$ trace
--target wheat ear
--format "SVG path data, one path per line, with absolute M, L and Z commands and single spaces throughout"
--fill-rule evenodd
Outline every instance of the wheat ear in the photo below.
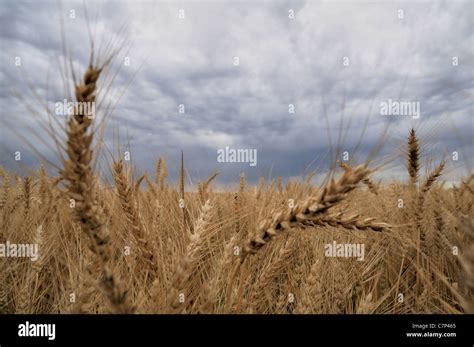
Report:
M 161 178 L 162 170 L 163 161 L 161 157 L 160 157 L 156 165 L 156 168 L 155 173 L 156 171 L 155 177 L 155 181 L 158 186 L 159 183 Z
M 69 118 L 66 131 L 67 141 L 66 158 L 63 163 L 64 167 L 60 174 L 65 181 L 69 197 L 75 201 L 74 216 L 89 240 L 89 247 L 96 256 L 100 263 L 102 275 L 99 281 L 100 285 L 109 301 L 113 310 L 118 313 L 128 313 L 133 311 L 127 301 L 127 291 L 123 289 L 116 276 L 112 271 L 109 264 L 110 256 L 110 251 L 109 247 L 110 239 L 106 225 L 106 218 L 100 205 L 94 198 L 94 189 L 95 189 L 92 165 L 92 142 L 94 133 L 91 128 L 94 115 L 85 113 L 83 108 L 76 108 L 73 115 Z M 77 102 L 95 102 L 96 96 L 96 84 L 103 69 L 90 63 L 83 77 L 83 81 L 75 85 L 75 93 Z
M 361 216 L 357 214 L 352 215 L 347 217 L 343 216 L 343 213 L 337 213 L 339 214 L 317 217 L 312 219 L 308 219 L 302 222 L 301 225 L 320 226 L 325 226 L 340 227 L 351 230 L 357 231 L 361 231 L 370 230 L 380 232 L 386 231 L 390 231 L 390 225 L 386 223 L 374 222 L 375 218 L 361 218 Z
M 317 198 L 311 197 L 291 208 L 274 213 L 272 216 L 261 221 L 256 231 L 256 235 L 247 242 L 243 249 L 241 261 L 243 262 L 248 255 L 257 253 L 266 243 L 270 241 L 281 231 L 288 230 L 306 220 L 311 219 L 323 213 L 343 200 L 349 192 L 356 188 L 357 184 L 366 177 L 372 171 L 365 165 L 360 165 L 349 171 L 344 172 L 337 182 L 333 179 L 329 182 Z
M 368 188 L 370 192 L 371 192 L 375 195 L 378 195 L 378 190 L 377 185 L 369 178 L 371 177 L 367 177 L 362 180 L 362 181 Z M 346 172 L 351 170 L 351 167 L 343 162 L 339 160 L 339 164 L 342 169 Z
M 323 285 L 321 279 L 321 266 L 320 262 L 317 258 L 313 264 L 312 264 L 309 275 L 306 279 L 302 284 L 301 297 L 297 304 L 296 312 L 300 314 L 318 313 L 320 312 L 314 312 L 313 306 L 313 302 L 318 302 L 322 299 Z
M 206 181 L 203 182 L 198 184 L 198 191 L 200 200 L 203 204 L 208 198 L 208 189 L 212 181 L 217 177 L 219 173 L 216 171 L 207 178 Z
M 277 282 L 278 276 L 283 275 L 291 262 L 291 258 L 294 254 L 296 245 L 295 239 L 289 239 L 284 246 L 280 249 L 276 260 L 267 267 L 257 279 L 252 289 L 252 293 L 249 301 L 251 304 L 253 310 L 257 313 L 264 313 L 262 306 L 266 306 L 274 301 L 273 294 L 274 294 L 271 289 L 273 283 Z
M 180 170 L 179 185 L 179 197 L 181 202 L 182 200 L 183 204 L 183 205 L 181 209 L 182 211 L 182 221 L 183 233 L 184 235 L 189 227 L 192 230 L 193 226 L 194 227 L 190 222 L 190 218 L 188 210 L 185 201 L 185 177 L 184 158 L 184 154 L 182 150 L 181 152 Z
M 422 187 L 421 190 L 422 193 L 427 193 L 431 188 L 437 179 L 440 177 L 445 166 L 445 162 L 443 160 L 433 171 L 427 178 Z
M 410 178 L 410 181 L 413 185 L 417 183 L 420 165 L 420 151 L 419 142 L 414 129 L 412 128 L 409 134 L 408 141 L 408 161 L 407 165 Z
M 3 187 L 2 192 L 0 196 L 0 208 L 4 208 L 9 198 L 10 194 L 10 182 L 9 175 L 0 165 L 0 177 L 2 177 L 3 181 Z
M 132 233 L 139 246 L 139 248 L 143 255 L 143 258 L 149 266 L 151 271 L 154 271 L 156 267 L 154 260 L 154 254 L 148 242 L 147 242 L 143 224 L 140 218 L 137 207 L 134 203 L 132 187 L 129 184 L 128 179 L 124 173 L 122 160 L 114 163 L 114 177 L 121 206 L 127 220 L 128 226 L 132 231 Z
M 186 252 L 181 259 L 177 270 L 173 277 L 169 300 L 170 304 L 170 313 L 184 313 L 191 308 L 195 298 L 192 296 L 197 293 L 190 292 L 193 279 L 194 271 L 201 257 L 201 252 L 207 241 L 205 233 L 208 225 L 212 216 L 212 206 L 209 199 L 205 204 L 203 205 L 199 216 L 195 223 L 193 230 L 195 231 L 189 235 L 189 242 L 186 249 Z M 184 302 L 180 302 L 179 298 L 180 294 L 184 296 Z
M 166 190 L 166 179 L 168 175 L 167 164 L 166 166 L 166 161 L 163 157 L 162 164 L 162 166 L 161 171 L 162 169 L 161 175 L 159 181 L 160 191 L 162 191 Z
M 427 178 L 420 189 L 421 193 L 417 195 L 415 214 L 415 220 L 416 226 L 419 231 L 420 235 L 420 240 L 424 241 L 426 236 L 426 232 L 422 226 L 422 218 L 424 205 L 425 203 L 426 195 L 434 184 L 435 182 L 441 175 L 445 165 L 443 160 L 433 171 Z
M 23 198 L 24 202 L 23 221 L 26 223 L 26 227 L 29 227 L 29 220 L 31 207 L 32 193 L 31 195 L 32 188 L 32 184 L 31 179 L 28 175 L 24 180 L 23 185 Z

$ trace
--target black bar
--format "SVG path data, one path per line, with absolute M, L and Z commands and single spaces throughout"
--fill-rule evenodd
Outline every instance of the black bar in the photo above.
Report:
M 107 346 L 120 345 L 142 346 L 147 345 L 158 346 L 179 345 L 184 341 L 189 341 L 195 346 L 212 342 L 224 346 L 232 343 L 246 345 L 250 343 L 261 342 L 267 347 L 269 343 L 288 344 L 292 346 L 347 346 L 365 345 L 385 346 L 428 345 L 451 346 L 474 346 L 474 315 L 73 315 L 0 315 L 0 346 L 4 347 L 29 345 L 34 346 L 65 346 L 80 345 L 84 346 L 102 344 Z M 31 324 L 55 324 L 55 335 L 53 340 L 46 337 L 18 336 L 20 323 L 26 327 L 26 321 L 31 329 Z M 420 333 L 425 336 L 406 336 L 413 333 Z M 434 334 L 451 334 L 451 336 L 435 336 Z

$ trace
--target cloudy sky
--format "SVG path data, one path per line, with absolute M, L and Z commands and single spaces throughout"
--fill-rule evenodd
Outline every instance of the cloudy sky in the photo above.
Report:
M 105 137 L 107 149 L 114 150 L 114 129 L 118 129 L 123 151 L 130 149 L 136 169 L 152 172 L 158 156 L 166 156 L 171 178 L 176 179 L 182 149 L 190 179 L 195 182 L 218 170 L 220 184 L 235 182 L 243 171 L 252 183 L 261 175 L 297 177 L 307 170 L 324 170 L 335 155 L 335 147 L 348 152 L 353 160 L 365 160 L 387 131 L 377 158 L 388 165 L 378 175 L 387 178 L 406 178 L 400 149 L 411 127 L 417 129 L 422 139 L 426 161 L 437 161 L 455 151 L 460 153 L 459 162 L 449 161 L 449 180 L 466 173 L 466 165 L 474 162 L 473 128 L 474 72 L 474 5 L 473 1 L 248 1 L 86 1 L 87 13 L 97 47 L 113 42 L 123 44 L 123 48 L 115 58 L 108 81 L 118 72 L 104 99 L 115 106 Z M 51 161 L 57 158 L 51 141 L 37 123 L 46 119 L 39 102 L 53 105 L 64 98 L 60 67 L 64 57 L 61 31 L 65 35 L 70 57 L 77 72 L 84 71 L 89 54 L 89 39 L 83 2 L 63 1 L 61 6 L 57 1 L 0 0 L 1 33 L 0 140 L 1 165 L 21 171 L 38 165 L 38 157 L 26 142 Z M 257 150 L 257 165 L 217 162 L 217 151 L 225 147 Z M 381 104 L 390 100 L 420 106 L 420 116 L 381 114 Z M 15 151 L 22 151 L 21 162 L 14 160 Z M 41 113 L 34 117 L 28 107 Z M 17 56 L 21 59 L 21 66 L 15 66 Z M 186 113 L 178 112 L 183 104 Z

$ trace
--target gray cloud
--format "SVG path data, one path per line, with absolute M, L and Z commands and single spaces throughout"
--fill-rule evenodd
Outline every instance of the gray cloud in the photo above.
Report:
M 111 89 L 105 96 L 107 101 L 114 101 L 126 86 L 126 91 L 118 102 L 109 125 L 118 127 L 124 144 L 128 135 L 134 162 L 140 170 L 152 171 L 155 160 L 161 155 L 168 157 L 171 175 L 176 175 L 181 148 L 185 154 L 190 176 L 196 182 L 216 169 L 221 171 L 220 183 L 235 182 L 241 170 L 254 182 L 259 175 L 293 177 L 300 175 L 310 163 L 322 170 L 330 163 L 328 131 L 335 147 L 340 131 L 345 135 L 341 149 L 352 151 L 363 134 L 362 145 L 355 154 L 362 161 L 377 142 L 389 122 L 390 128 L 381 155 L 391 159 L 405 140 L 409 129 L 413 126 L 422 134 L 427 158 L 437 158 L 457 150 L 462 151 L 466 160 L 473 162 L 473 134 L 474 59 L 473 14 L 471 1 L 399 2 L 388 1 L 367 3 L 314 1 L 228 2 L 94 1 L 87 5 L 92 31 L 96 32 L 96 43 L 117 38 L 119 28 L 124 28 L 120 36 L 127 39 L 125 47 L 117 57 L 115 67 L 122 65 Z M 39 110 L 29 85 L 45 100 L 53 103 L 63 98 L 63 85 L 59 71 L 63 58 L 59 17 L 64 18 L 67 43 L 77 71 L 85 69 L 89 53 L 87 29 L 82 2 L 68 1 L 59 6 L 53 1 L 21 1 L 3 1 L 0 5 L 2 62 L 0 96 L 3 123 L 1 133 L 2 165 L 14 168 L 19 166 L 12 159 L 12 152 L 20 149 L 25 152 L 24 166 L 37 166 L 37 160 L 18 135 L 26 136 L 45 157 L 54 158 L 54 152 L 33 137 L 24 127 L 29 123 L 41 138 L 47 135 L 31 121 L 32 114 L 11 93 L 20 91 Z M 223 164 L 217 162 L 217 149 L 227 146 L 258 149 L 258 165 L 253 168 L 243 164 Z M 410 117 L 380 116 L 380 103 L 389 99 L 421 102 L 422 116 L 418 121 Z M 404 174 L 402 159 L 397 158 L 379 176 L 394 177 L 394 173 Z M 110 126 L 106 134 L 106 147 L 114 149 L 113 130 Z M 452 162 L 451 179 L 459 175 L 463 164 Z M 184 116 L 177 113 L 180 103 L 187 107 Z M 19 69 L 13 63 L 16 56 L 23 58 Z M 179 9 L 185 9 L 186 19 L 178 19 Z M 122 66 L 124 57 L 130 57 L 131 66 Z M 294 9 L 295 19 L 288 19 L 288 9 Z M 295 114 L 288 114 L 288 104 L 294 104 Z M 69 18 L 70 9 L 76 10 L 76 19 Z M 457 57 L 460 65 L 452 66 L 452 57 Z M 343 66 L 343 57 L 349 57 L 349 66 Z M 399 9 L 403 9 L 404 19 L 397 18 Z M 234 67 L 233 58 L 238 56 L 240 65 Z M 367 118 L 367 130 L 362 131 Z M 340 128 L 342 114 L 344 129 Z

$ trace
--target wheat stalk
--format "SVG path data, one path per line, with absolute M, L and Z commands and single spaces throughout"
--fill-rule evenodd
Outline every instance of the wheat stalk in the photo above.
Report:
M 190 218 L 188 209 L 185 200 L 185 177 L 184 158 L 184 154 L 182 150 L 181 153 L 180 171 L 179 182 L 179 197 L 180 199 L 183 203 L 184 204 L 182 208 L 181 207 L 182 213 L 182 220 L 183 234 L 186 234 L 185 233 L 188 228 L 192 228 L 193 226 L 190 222 Z
M 10 180 L 9 175 L 0 165 L 0 176 L 2 177 L 3 183 L 3 188 L 2 192 L 0 196 L 0 209 L 4 208 L 9 198 L 10 194 Z
M 161 179 L 162 171 L 163 161 L 164 160 L 160 157 L 156 165 L 155 172 L 155 181 L 157 185 L 158 185 Z
M 257 189 L 256 196 L 256 200 L 259 200 L 261 196 L 264 189 L 265 183 L 265 178 L 263 177 L 259 177 Z
M 5 261 L 0 264 L 0 314 L 4 314 L 9 313 L 10 295 L 11 282 L 10 277 L 12 271 L 10 265 L 9 267 Z
M 435 182 L 441 175 L 445 165 L 443 160 L 433 171 L 427 178 L 420 189 L 420 194 L 417 194 L 415 209 L 415 220 L 416 226 L 420 233 L 420 237 L 422 241 L 425 239 L 425 230 L 423 229 L 421 224 L 422 220 L 423 210 L 426 198 L 426 195 L 434 184 Z
M 235 217 L 235 226 L 234 226 L 236 235 L 237 234 L 239 234 L 241 230 L 241 219 L 242 211 L 244 204 L 244 200 L 243 202 L 244 197 L 245 187 L 245 174 L 241 172 L 239 179 L 239 189 L 237 193 L 234 197 L 234 208 L 236 212 Z
M 408 161 L 407 165 L 411 184 L 415 185 L 417 183 L 420 165 L 420 151 L 419 142 L 417 138 L 415 130 L 412 128 L 410 131 L 408 139 Z
M 162 192 L 166 190 L 166 179 L 168 175 L 167 167 L 165 159 L 163 157 L 162 164 L 162 172 L 159 181 L 160 191 L 162 191 Z
M 323 226 L 340 227 L 351 230 L 358 231 L 373 230 L 371 231 L 384 232 L 391 231 L 390 225 L 386 223 L 374 222 L 375 218 L 362 218 L 359 214 L 355 214 L 345 217 L 342 212 L 341 212 L 334 215 L 324 215 L 320 217 L 312 218 L 305 220 L 300 224 L 303 226 L 307 225 L 314 226 Z
M 272 289 L 272 284 L 280 281 L 274 281 L 278 276 L 282 274 L 287 267 L 295 251 L 296 243 L 294 239 L 289 239 L 279 251 L 278 254 L 277 259 L 266 268 L 258 278 L 252 289 L 253 291 L 250 300 L 253 310 L 258 313 L 262 313 L 264 307 L 271 307 L 271 303 L 274 301 Z
M 343 200 L 349 192 L 356 188 L 357 184 L 366 177 L 371 171 L 364 165 L 360 165 L 349 171 L 344 172 L 338 181 L 331 180 L 317 198 L 311 197 L 298 204 L 293 208 L 289 208 L 278 212 L 260 222 L 257 228 L 255 236 L 249 240 L 244 247 L 242 254 L 242 263 L 249 254 L 254 254 L 277 235 L 280 231 L 288 230 L 306 220 L 314 218 L 323 213 Z
M 301 314 L 316 313 L 313 310 L 313 302 L 321 298 L 322 289 L 321 276 L 320 270 L 321 268 L 318 258 L 311 266 L 310 273 L 303 285 L 301 292 L 301 297 L 297 304 L 296 312 Z
M 190 289 L 196 264 L 199 261 L 201 252 L 206 242 L 205 232 L 211 218 L 212 206 L 209 199 L 208 201 L 202 206 L 200 214 L 196 221 L 192 232 L 189 236 L 189 241 L 184 255 L 181 259 L 177 270 L 172 281 L 172 288 L 169 299 L 170 303 L 170 312 L 179 313 L 183 313 L 187 311 L 193 303 L 193 295 L 196 290 Z M 179 295 L 184 295 L 184 302 L 179 301 Z
M 66 158 L 63 163 L 63 170 L 59 173 L 65 181 L 69 197 L 75 201 L 74 216 L 89 239 L 89 247 L 100 263 L 102 275 L 99 282 L 113 310 L 118 313 L 133 312 L 127 301 L 127 291 L 123 289 L 120 282 L 112 271 L 109 264 L 110 256 L 110 238 L 105 223 L 106 218 L 100 205 L 94 199 L 94 184 L 92 164 L 93 155 L 92 151 L 93 131 L 91 130 L 93 115 L 80 112 L 81 108 L 76 108 L 74 114 L 68 119 L 66 132 L 67 138 Z M 91 61 L 84 75 L 83 80 L 75 85 L 76 102 L 95 102 L 96 96 L 96 84 L 101 74 L 103 67 L 93 66 Z
M 31 205 L 31 192 L 32 188 L 31 185 L 32 185 L 30 177 L 25 177 L 23 184 L 23 194 L 24 206 L 23 219 L 28 227 L 29 224 L 29 220 Z
M 215 172 L 209 176 L 202 184 L 201 181 L 198 185 L 198 192 L 200 199 L 200 200 L 203 204 L 208 198 L 208 189 L 212 181 L 217 177 L 219 173 L 217 172 Z
M 370 192 L 372 192 L 374 195 L 378 195 L 378 189 L 376 184 L 368 177 L 361 181 L 368 187 L 368 188 Z
M 114 177 L 120 202 L 128 224 L 128 228 L 130 228 L 135 239 L 139 245 L 139 249 L 143 256 L 143 260 L 147 263 L 151 271 L 155 271 L 156 267 L 153 251 L 147 240 L 144 226 L 142 222 L 136 205 L 134 202 L 133 192 L 128 182 L 128 179 L 125 174 L 122 160 L 114 163 Z
M 422 187 L 421 190 L 422 193 L 427 193 L 431 188 L 437 179 L 440 177 L 445 166 L 445 162 L 443 160 L 430 174 L 427 178 Z
M 179 188 L 180 198 L 184 200 L 185 194 L 185 179 L 184 160 L 184 154 L 182 150 L 181 153 L 180 169 L 179 184 Z
M 463 253 L 461 259 L 461 264 L 463 272 L 463 282 L 465 283 L 466 289 L 462 303 L 462 304 L 465 309 L 466 313 L 474 314 L 474 241 L 474 218 L 470 217 L 466 217 L 461 219 L 461 226 L 469 241 L 463 246 Z
M 370 178 L 371 177 L 367 177 L 363 179 L 362 182 L 363 183 L 368 187 L 369 191 L 376 195 L 378 195 L 378 191 L 377 186 Z M 343 162 L 344 161 L 339 161 L 339 164 L 342 169 L 346 172 L 347 172 L 351 170 L 351 167 Z

